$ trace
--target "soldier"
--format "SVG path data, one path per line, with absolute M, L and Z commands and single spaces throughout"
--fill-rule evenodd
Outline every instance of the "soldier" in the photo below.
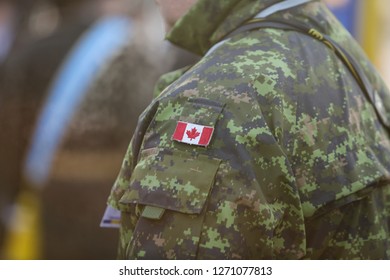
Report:
M 210 1 L 206 0 L 159 0 L 159 4 L 167 24 L 169 41 L 204 57 L 191 68 L 164 76 L 158 88 L 168 85 L 141 115 L 138 126 L 124 159 L 122 168 L 109 197 L 109 205 L 121 211 L 119 258 L 144 259 L 389 259 L 390 162 L 389 119 L 390 96 L 387 88 L 358 45 L 321 1 L 231 0 Z

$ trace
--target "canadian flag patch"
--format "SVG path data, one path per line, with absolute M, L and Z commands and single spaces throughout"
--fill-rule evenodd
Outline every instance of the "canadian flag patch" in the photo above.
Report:
M 185 122 L 178 121 L 175 131 L 172 137 L 172 139 L 176 141 L 193 145 L 204 146 L 208 146 L 212 137 L 214 131 L 214 127 L 206 126 Z

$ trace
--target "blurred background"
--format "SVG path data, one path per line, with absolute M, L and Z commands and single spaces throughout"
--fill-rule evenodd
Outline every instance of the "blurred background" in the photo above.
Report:
M 164 35 L 163 24 L 153 0 L 0 0 L 0 259 L 112 259 L 116 257 L 117 230 L 99 227 L 109 192 L 120 168 L 121 162 L 137 122 L 138 116 L 151 100 L 155 82 L 161 74 L 194 63 L 198 58 L 174 47 L 163 40 Z M 386 13 L 390 8 L 390 0 L 326 0 L 329 7 L 361 44 L 390 87 L 390 17 Z

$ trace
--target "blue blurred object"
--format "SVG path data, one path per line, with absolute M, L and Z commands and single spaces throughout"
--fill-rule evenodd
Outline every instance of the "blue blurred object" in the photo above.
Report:
M 350 0 L 344 5 L 336 8 L 330 7 L 331 10 L 335 15 L 352 35 L 356 38 L 358 35 L 358 31 L 357 20 L 359 9 L 359 1 L 355 0 Z
M 100 70 L 115 53 L 130 41 L 130 23 L 129 19 L 121 17 L 109 17 L 100 20 L 93 25 L 83 36 L 71 51 L 62 66 L 56 77 L 48 94 L 48 98 L 39 117 L 35 131 L 32 140 L 32 144 L 25 163 L 25 176 L 35 187 L 42 187 L 48 178 L 54 157 L 69 124 L 76 109 L 83 99 L 90 85 Z

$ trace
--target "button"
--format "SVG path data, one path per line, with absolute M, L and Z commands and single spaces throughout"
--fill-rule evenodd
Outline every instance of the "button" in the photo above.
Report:
M 155 220 L 160 220 L 162 217 L 165 211 L 165 209 L 157 207 L 151 206 L 145 206 L 145 207 L 141 215 L 142 217 Z

